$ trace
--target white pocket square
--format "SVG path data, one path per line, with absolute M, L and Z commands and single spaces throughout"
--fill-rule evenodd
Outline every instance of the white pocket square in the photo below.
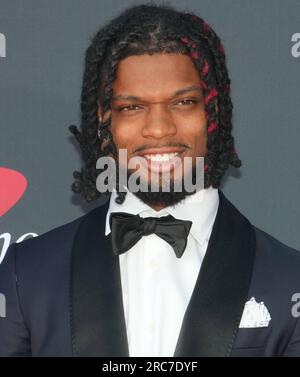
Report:
M 257 303 L 254 297 L 253 297 L 248 301 L 246 302 L 243 313 L 240 323 L 239 328 L 251 328 L 268 327 L 271 317 L 269 312 L 263 302 Z

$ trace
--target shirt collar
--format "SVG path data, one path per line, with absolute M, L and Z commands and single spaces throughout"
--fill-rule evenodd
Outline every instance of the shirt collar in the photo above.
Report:
M 219 203 L 218 189 L 211 187 L 200 190 L 194 194 L 188 196 L 183 200 L 173 206 L 168 206 L 157 212 L 129 191 L 127 191 L 125 200 L 122 204 L 118 204 L 114 201 L 117 196 L 117 192 L 113 191 L 110 198 L 110 202 L 106 217 L 106 226 L 105 235 L 109 235 L 110 231 L 109 217 L 111 212 L 125 212 L 143 217 L 147 217 L 151 216 L 156 217 L 171 215 L 178 219 L 187 220 L 192 221 L 192 226 L 190 232 L 201 245 L 208 240 L 216 215 Z

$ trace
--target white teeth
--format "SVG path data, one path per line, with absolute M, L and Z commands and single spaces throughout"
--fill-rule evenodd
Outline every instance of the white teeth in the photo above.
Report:
M 144 157 L 151 160 L 152 161 L 165 162 L 170 160 L 179 154 L 176 152 L 174 153 L 156 154 L 148 154 L 144 155 Z

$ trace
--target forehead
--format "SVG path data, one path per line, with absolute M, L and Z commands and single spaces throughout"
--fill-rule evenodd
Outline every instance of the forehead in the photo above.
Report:
M 113 86 L 114 95 L 131 95 L 152 97 L 156 97 L 158 94 L 167 96 L 182 87 L 195 84 L 200 84 L 200 76 L 191 58 L 187 55 L 172 53 L 161 54 L 130 56 L 120 61 L 118 65 L 116 79 Z

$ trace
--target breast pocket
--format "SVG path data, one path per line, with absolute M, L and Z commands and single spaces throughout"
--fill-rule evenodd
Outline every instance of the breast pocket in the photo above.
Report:
M 252 328 L 241 328 L 239 329 L 234 343 L 233 348 L 264 348 L 267 344 L 269 337 L 271 333 L 271 327 L 269 326 L 270 327 Z

